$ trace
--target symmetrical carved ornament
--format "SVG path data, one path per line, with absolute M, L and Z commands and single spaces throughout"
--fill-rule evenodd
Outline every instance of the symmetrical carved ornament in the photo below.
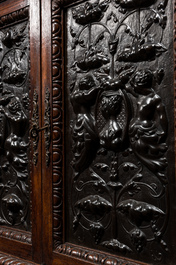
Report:
M 66 191 L 68 195 L 66 199 L 67 218 L 66 240 L 73 243 L 131 257 L 137 257 L 148 262 L 162 262 L 163 257 L 169 253 L 169 248 L 166 233 L 169 217 L 169 208 L 168 185 L 169 180 L 168 155 L 168 150 L 172 144 L 169 140 L 168 132 L 173 135 L 173 130 L 168 123 L 168 106 L 165 99 L 163 90 L 174 85 L 172 80 L 167 82 L 167 75 L 171 74 L 165 65 L 166 58 L 170 53 L 166 36 L 168 15 L 167 11 L 171 3 L 167 1 L 153 0 L 149 1 L 129 0 L 104 0 L 96 1 L 92 0 L 67 8 L 66 14 L 67 26 L 66 37 L 67 41 L 66 78 L 67 88 L 65 96 L 66 116 L 65 124 L 66 128 L 66 182 Z M 171 38 L 172 30 L 168 33 Z
M 28 21 L 26 21 L 28 17 L 28 8 L 25 8 L 0 18 L 0 224 L 17 227 L 24 230 L 30 230 L 29 201 L 30 203 L 29 194 L 29 132 L 29 77 L 29 42 Z M 20 20 L 18 24 L 14 25 L 8 25 L 18 21 L 18 18 Z
M 62 47 L 61 49 L 62 42 L 62 38 L 61 31 L 62 33 L 61 24 L 62 18 L 60 6 L 60 1 L 54 0 L 52 2 L 52 89 L 53 93 L 52 98 L 53 105 L 52 106 L 52 111 L 53 133 L 52 139 L 53 157 L 52 156 L 53 164 L 53 229 L 54 245 L 54 249 L 58 247 L 63 241 L 63 197 L 62 193 L 63 185 L 63 159 L 62 155 L 63 151 L 63 104 L 62 81 Z

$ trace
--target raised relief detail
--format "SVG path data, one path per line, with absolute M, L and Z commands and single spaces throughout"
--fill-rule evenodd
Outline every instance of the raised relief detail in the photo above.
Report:
M 0 133 L 0 201 L 0 224 L 14 226 L 23 229 L 28 230 L 30 229 L 29 206 L 29 157 L 29 141 L 28 137 L 29 123 L 29 89 L 28 70 L 29 55 L 28 22 L 22 22 L 20 24 L 6 28 L 0 31 L 0 122 L 1 126 Z
M 140 259 L 149 262 L 157 261 L 162 262 L 163 256 L 169 252 L 168 242 L 164 239 L 168 220 L 169 199 L 167 195 L 169 178 L 167 157 L 168 153 L 168 116 L 162 90 L 166 88 L 166 76 L 167 72 L 164 61 L 167 56 L 168 48 L 165 39 L 165 29 L 167 25 L 167 18 L 166 9 L 168 1 L 123 0 L 105 1 L 90 1 L 68 9 L 67 20 L 67 92 L 66 96 L 68 105 L 66 123 L 67 128 L 66 139 L 66 171 L 68 186 L 68 241 L 74 243 L 96 248 L 113 253 L 121 253 L 133 259 L 137 254 Z
M 51 120 L 50 122 L 50 93 L 48 88 L 46 89 L 45 100 L 45 111 L 44 120 L 44 124 L 45 132 L 44 130 L 45 144 L 45 151 L 46 161 L 46 165 L 49 166 L 50 160 L 50 153 L 49 151 L 51 139 L 50 124 Z

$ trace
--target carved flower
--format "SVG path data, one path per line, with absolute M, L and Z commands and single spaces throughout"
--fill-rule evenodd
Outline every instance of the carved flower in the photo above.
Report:
M 99 21 L 101 20 L 103 16 L 103 12 L 105 12 L 108 6 L 109 1 L 107 0 L 103 2 L 99 4 L 100 3 L 95 3 L 93 4 L 89 2 L 86 2 L 85 5 L 82 5 L 78 7 L 72 9 L 72 11 L 73 17 L 78 24 L 85 25 L 94 22 Z
M 90 195 L 76 202 L 75 207 L 82 212 L 92 214 L 98 216 L 96 217 L 100 217 L 104 216 L 105 213 L 110 211 L 112 207 L 112 204 L 108 201 L 102 197 L 98 195 Z
M 142 201 L 137 201 L 132 199 L 128 199 L 121 202 L 117 205 L 117 210 L 128 217 L 128 218 L 131 222 L 139 227 L 141 226 L 143 222 L 153 222 L 151 221 L 156 220 L 160 217 L 165 215 L 165 213 L 159 208 L 153 205 L 146 203 Z

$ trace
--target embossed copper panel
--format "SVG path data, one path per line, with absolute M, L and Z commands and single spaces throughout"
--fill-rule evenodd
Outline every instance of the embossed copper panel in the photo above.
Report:
M 65 116 L 66 160 L 66 241 L 80 245 L 156 264 L 170 264 L 174 251 L 175 243 L 170 239 L 173 226 L 174 208 L 172 204 L 174 196 L 173 186 L 174 182 L 174 134 L 173 59 L 172 29 L 173 13 L 172 1 L 146 0 L 105 0 L 99 1 L 88 1 L 68 8 L 66 14 L 67 31 L 66 36 L 66 84 L 65 101 L 66 111 Z
M 3 225 L 11 226 L 25 230 L 30 230 L 29 204 L 30 200 L 29 195 L 30 191 L 29 186 L 30 182 L 29 173 L 29 109 L 29 38 L 28 21 L 24 21 L 17 24 L 8 26 L 4 25 L 0 29 L 0 224 Z M 26 19 L 27 16 L 24 10 L 23 14 Z

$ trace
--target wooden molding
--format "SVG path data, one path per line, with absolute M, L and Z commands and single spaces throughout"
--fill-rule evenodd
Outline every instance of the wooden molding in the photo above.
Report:
M 0 252 L 0 264 L 7 265 L 33 265 L 37 263 L 34 263 L 20 259 L 21 258 L 14 257 L 10 255 L 8 255 L 4 253 Z

